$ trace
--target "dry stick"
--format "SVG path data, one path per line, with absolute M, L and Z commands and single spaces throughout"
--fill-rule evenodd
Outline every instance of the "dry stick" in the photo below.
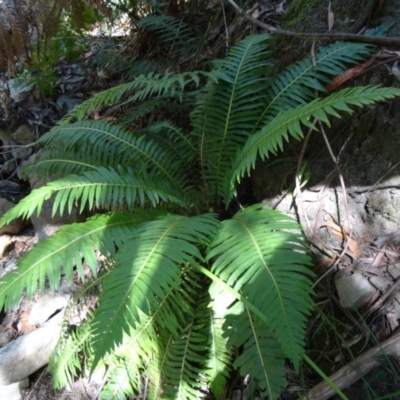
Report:
M 327 147 L 329 153 L 335 165 L 335 167 L 338 173 L 343 193 L 343 199 L 345 207 L 348 227 L 352 232 L 352 226 L 350 222 L 350 215 L 348 207 L 347 198 L 347 194 L 345 185 L 342 173 L 340 168 L 337 162 L 337 159 L 333 153 L 332 149 L 330 145 L 324 129 L 323 124 L 319 121 L 320 130 Z M 349 236 L 351 235 L 350 233 Z
M 392 294 L 399 288 L 400 288 L 400 279 L 398 279 L 377 301 L 373 304 L 363 317 L 363 318 L 367 318 L 368 317 L 374 312 L 379 309 Z
M 329 153 L 335 165 L 335 167 L 338 173 L 342 189 L 344 202 L 346 213 L 346 217 L 348 226 L 350 230 L 346 243 L 340 255 L 326 272 L 319 277 L 313 285 L 312 288 L 316 287 L 322 279 L 324 279 L 336 266 L 343 257 L 347 251 L 351 238 L 353 231 L 352 226 L 350 222 L 349 216 L 350 216 L 348 207 L 347 198 L 347 194 L 345 185 L 342 173 L 337 161 L 337 159 L 334 155 L 332 149 L 330 145 L 324 129 L 323 124 L 319 121 L 320 130 L 322 134 L 327 147 Z M 345 145 L 344 144 L 340 152 L 341 152 Z
M 299 206 L 304 216 L 311 239 L 314 235 L 313 231 L 312 231 L 310 222 L 306 213 L 303 206 L 301 187 L 299 179 L 299 175 L 301 167 L 302 162 L 304 157 L 308 142 L 311 136 L 313 129 L 309 128 L 303 144 L 299 159 L 297 165 L 295 180 L 296 191 L 296 195 L 299 199 Z M 315 58 L 315 40 L 311 47 L 311 57 L 314 67 L 316 63 Z M 312 123 L 314 127 L 317 120 L 315 118 Z
M 310 128 L 308 131 L 304 141 L 300 156 L 298 161 L 295 179 L 296 195 L 299 199 L 299 206 L 304 216 L 308 230 L 309 230 L 310 236 L 313 236 L 313 231 L 312 231 L 310 222 L 306 213 L 303 206 L 302 195 L 300 183 L 299 178 L 299 174 L 301 167 L 302 162 L 308 142 L 311 136 L 313 129 Z M 316 120 L 315 121 L 314 119 L 313 124 L 315 124 Z
M 290 31 L 274 27 L 260 21 L 248 14 L 236 4 L 234 0 L 226 0 L 235 10 L 240 15 L 249 21 L 272 34 L 274 34 L 289 37 L 294 37 L 298 39 L 312 40 L 331 41 L 342 40 L 356 42 L 361 42 L 385 45 L 395 45 L 400 46 L 400 37 L 394 37 L 372 36 L 366 36 L 357 34 L 347 33 L 305 33 Z
M 226 55 L 228 55 L 229 49 L 229 35 L 227 23 L 226 18 L 225 10 L 224 5 L 222 0 L 221 0 L 221 4 L 223 15 L 225 29 L 225 33 L 226 39 L 225 37 L 226 43 Z
M 331 381 L 333 381 L 339 389 L 343 389 L 349 386 L 368 373 L 375 367 L 379 365 L 378 357 L 384 355 L 397 357 L 400 356 L 400 330 L 390 338 L 366 352 L 329 377 Z M 323 381 L 310 390 L 303 399 L 312 400 L 326 400 L 335 395 L 334 390 L 324 381 Z

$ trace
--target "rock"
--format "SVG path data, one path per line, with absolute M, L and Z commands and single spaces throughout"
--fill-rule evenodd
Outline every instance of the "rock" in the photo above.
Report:
M 9 260 L 8 260 L 4 266 L 4 271 L 7 273 L 12 271 L 16 269 L 17 269 L 17 259 L 14 257 L 13 257 Z
M 13 149 L 11 153 L 14 158 L 17 159 L 26 159 L 32 154 L 33 150 L 33 148 L 31 147 L 20 147 L 22 148 L 17 148 Z
M 358 309 L 367 304 L 371 297 L 376 291 L 376 290 L 370 283 L 366 277 L 360 272 L 356 271 L 350 275 L 346 275 L 347 271 L 344 269 L 336 273 L 334 280 L 338 295 L 341 307 L 348 310 L 356 308 Z
M 16 170 L 17 166 L 16 160 L 14 159 L 12 159 L 5 162 L 2 167 L 2 174 L 6 176 L 10 175 Z
M 397 279 L 400 275 L 400 265 L 398 262 L 397 264 L 393 264 L 389 265 L 387 269 L 388 269 L 388 273 L 394 278 L 392 279 Z
M 9 133 L 4 130 L 0 128 L 0 141 L 1 141 L 3 146 L 10 146 L 11 144 L 11 138 Z
M 74 109 L 77 105 L 81 104 L 83 100 L 80 98 L 72 96 L 67 95 L 63 95 L 58 98 L 56 102 L 58 106 L 62 109 L 65 108 L 67 112 L 68 113 Z
M 71 294 L 63 293 L 55 293 L 47 292 L 40 296 L 38 300 L 33 306 L 30 312 L 28 323 L 31 325 L 36 325 L 36 326 L 44 324 L 48 319 L 58 311 L 62 310 L 68 303 L 71 297 Z
M 25 145 L 30 144 L 36 141 L 36 135 L 31 131 L 27 125 L 21 125 L 12 135 L 13 138 L 16 143 L 21 145 Z
M 0 348 L 3 347 L 12 341 L 14 336 L 12 330 L 10 329 L 4 332 L 0 332 Z M 0 397 L 1 399 L 1 395 Z
M 9 223 L 10 224 L 5 225 L 0 228 L 0 235 L 9 234 L 15 234 L 21 232 L 29 223 L 30 222 L 21 218 L 17 218 Z M 9 210 L 14 206 L 14 204 L 6 199 L 2 198 L 0 198 L 0 215 L 2 216 Z
M 371 276 L 369 279 L 370 283 L 377 289 L 381 291 L 380 292 L 384 293 L 392 284 L 392 282 L 388 279 L 382 276 Z
M 0 386 L 0 399 L 15 400 L 22 400 L 23 398 L 22 394 L 21 393 L 21 389 L 27 388 L 29 385 L 29 379 L 27 378 L 25 379 L 20 381 L 6 386 Z
M 2 257 L 4 256 L 9 252 L 13 245 L 13 241 L 10 235 L 1 235 L 0 238 L 0 257 Z
M 23 102 L 22 101 L 27 98 L 32 91 L 34 87 L 34 83 L 28 83 L 27 80 L 19 79 L 10 79 L 5 86 L 4 82 L 0 91 L 1 95 L 1 99 L 6 100 L 7 98 L 7 92 L 9 89 L 9 97 L 17 103 Z M 6 89 L 8 85 L 8 90 Z
M 21 189 L 20 185 L 18 183 L 11 181 L 3 180 L 1 181 L 0 182 L 0 193 L 3 192 L 10 191 L 15 192 L 19 192 Z
M 19 338 L 0 349 L 0 385 L 4 386 L 19 382 L 23 380 L 36 371 L 48 363 L 51 352 L 53 351 L 58 341 L 60 333 L 62 316 L 57 319 L 57 323 L 49 323 Z M 2 399 L 7 397 L 0 396 Z

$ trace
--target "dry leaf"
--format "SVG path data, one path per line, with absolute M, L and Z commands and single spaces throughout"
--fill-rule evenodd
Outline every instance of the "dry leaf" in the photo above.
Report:
M 398 81 L 400 81 L 400 71 L 398 67 L 398 61 L 396 60 L 393 65 L 391 69 L 392 74 L 393 74 Z
M 328 31 L 330 32 L 332 30 L 334 23 L 334 14 L 331 10 L 331 2 L 329 2 L 328 11 Z
M 361 254 L 360 253 L 359 248 L 357 242 L 352 238 L 347 236 L 348 246 L 349 249 L 356 258 L 359 258 Z
M 339 87 L 340 86 L 345 82 L 350 79 L 359 74 L 369 67 L 375 60 L 375 58 L 371 58 L 364 63 L 358 66 L 352 68 L 339 75 L 334 78 L 333 79 L 331 84 L 326 85 L 326 87 L 325 87 L 327 91 L 332 91 Z
M 332 220 L 329 220 L 320 226 L 322 227 L 326 227 L 331 229 L 331 231 L 330 232 L 341 240 L 342 240 L 346 243 L 348 243 L 347 247 L 349 251 L 353 254 L 348 254 L 350 255 L 359 258 L 361 254 L 358 245 L 356 241 L 346 233 L 344 233 L 342 227 Z
M 278 14 L 283 14 L 284 12 L 284 5 L 286 2 L 286 0 L 281 1 L 277 6 L 276 5 L 275 12 Z
M 250 9 L 246 10 L 246 13 L 252 16 L 252 17 L 257 19 L 259 16 L 259 12 L 258 10 L 260 5 L 259 3 L 255 3 Z
M 400 57 L 400 51 L 382 50 L 376 54 L 375 58 L 392 58 L 393 55 Z
M 332 220 L 329 220 L 320 226 L 330 228 L 332 229 L 334 234 L 343 240 L 342 229 L 337 223 Z

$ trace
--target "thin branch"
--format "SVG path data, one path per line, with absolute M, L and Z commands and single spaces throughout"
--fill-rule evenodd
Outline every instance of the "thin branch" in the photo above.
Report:
M 248 14 L 236 4 L 234 0 L 226 0 L 235 10 L 240 15 L 255 25 L 256 25 L 272 34 L 290 37 L 294 37 L 298 39 L 312 40 L 329 41 L 343 40 L 345 41 L 370 43 L 384 45 L 393 45 L 400 46 L 400 37 L 369 36 L 350 33 L 306 33 L 290 31 L 274 27 L 261 21 L 260 21 Z
M 387 356 L 398 357 L 400 354 L 400 332 L 396 332 L 392 337 L 361 355 L 344 367 L 329 377 L 340 389 L 345 389 L 372 370 L 375 367 L 379 365 L 379 358 L 383 356 L 389 357 Z M 303 399 L 312 400 L 327 400 L 335 394 L 334 390 L 325 382 L 321 382 L 309 391 Z

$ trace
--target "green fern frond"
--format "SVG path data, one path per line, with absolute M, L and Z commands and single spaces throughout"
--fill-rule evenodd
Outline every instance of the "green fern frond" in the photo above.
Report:
M 182 100 L 182 94 L 186 86 L 193 85 L 198 86 L 202 77 L 211 79 L 215 79 L 214 75 L 210 73 L 199 71 L 194 72 L 187 72 L 179 74 L 168 73 L 162 74 L 156 74 L 152 73 L 136 77 L 133 81 L 116 86 L 99 93 L 83 103 L 77 106 L 61 121 L 60 125 L 65 125 L 76 119 L 80 121 L 100 107 L 115 104 L 130 94 L 133 93 L 124 104 L 139 102 L 152 97 L 177 97 Z
M 28 168 L 38 173 L 43 172 L 44 168 L 48 168 L 53 177 L 64 177 L 68 171 L 88 172 L 95 167 L 111 167 L 115 169 L 120 165 L 134 166 L 137 175 L 141 169 L 146 176 L 150 171 L 161 176 L 173 186 L 182 190 L 187 177 L 186 172 L 177 158 L 175 150 L 170 146 L 163 149 L 147 135 L 146 129 L 140 131 L 136 134 L 126 130 L 119 126 L 103 121 L 82 121 L 70 125 L 54 127 L 39 140 L 40 145 L 46 146 L 42 152 L 39 161 Z M 183 137 L 182 132 L 170 123 L 166 134 L 171 138 L 173 135 Z M 66 162 L 60 163 L 58 156 L 60 151 L 64 151 Z M 157 126 L 148 127 L 151 133 L 157 130 Z M 185 140 L 186 144 L 192 146 L 189 141 Z M 187 145 L 185 149 L 193 152 Z M 57 149 L 53 154 L 53 148 Z
M 45 186 L 33 191 L 0 219 L 0 227 L 19 217 L 28 218 L 35 212 L 39 215 L 44 202 L 54 194 L 53 215 L 58 213 L 62 215 L 65 209 L 70 214 L 73 207 L 79 205 L 79 211 L 81 214 L 86 207 L 91 211 L 94 207 L 105 209 L 133 209 L 137 206 L 145 207 L 147 205 L 155 206 L 161 202 L 167 202 L 184 207 L 189 207 L 188 199 L 184 199 L 186 195 L 179 190 L 171 187 L 164 181 L 160 179 L 154 179 L 150 176 L 142 177 L 136 177 L 133 171 L 129 168 L 121 168 L 117 170 L 102 168 L 87 172 L 80 176 L 74 175 L 49 183 Z
M 83 324 L 73 332 L 64 333 L 61 339 L 61 345 L 60 342 L 52 354 L 49 361 L 48 369 L 52 374 L 53 382 L 53 388 L 60 389 L 71 385 L 75 377 L 84 370 L 84 366 L 82 364 L 82 357 L 85 356 L 86 360 L 91 358 L 92 351 L 90 348 L 90 340 L 91 335 L 90 326 L 87 324 Z
M 259 205 L 255 205 L 237 213 L 233 218 L 222 222 L 220 230 L 211 245 L 207 256 L 208 260 L 213 260 L 211 271 L 244 297 L 266 316 L 270 329 L 278 339 L 286 356 L 290 358 L 297 368 L 303 352 L 306 317 L 310 310 L 312 303 L 310 295 L 311 287 L 311 282 L 307 276 L 311 274 L 310 270 L 304 266 L 310 265 L 310 259 L 305 253 L 305 240 L 300 232 L 300 228 L 294 220 L 274 210 L 265 210 Z
M 228 345 L 243 349 L 241 353 L 235 361 L 234 366 L 239 369 L 242 376 L 250 375 L 257 383 L 258 387 L 262 390 L 262 395 L 270 400 L 278 399 L 282 389 L 286 386 L 285 371 L 285 356 L 281 349 L 281 343 L 262 322 L 240 303 L 236 303 L 231 309 L 224 325 L 226 335 L 229 337 Z
M 57 233 L 46 240 L 37 244 L 28 254 L 19 261 L 18 268 L 1 278 L 0 293 L 0 310 L 4 305 L 6 309 L 19 301 L 26 286 L 28 298 L 31 298 L 37 289 L 38 284 L 41 291 L 43 290 L 47 279 L 51 289 L 56 290 L 59 285 L 62 272 L 66 275 L 68 282 L 72 282 L 73 270 L 76 269 L 81 279 L 85 280 L 85 276 L 82 264 L 82 257 L 89 266 L 96 277 L 98 267 L 95 255 L 95 249 L 99 249 L 104 254 L 115 255 L 115 246 L 120 246 L 132 232 L 141 222 L 154 218 L 160 212 L 148 212 L 137 210 L 137 212 L 125 213 L 116 213 L 108 215 L 96 216 L 86 222 L 63 226 Z
M 370 55 L 374 46 L 368 44 L 345 42 L 335 42 L 327 46 L 323 46 L 319 48 L 315 56 L 315 66 L 310 56 L 307 57 L 302 60 L 291 65 L 271 80 L 271 84 L 267 91 L 266 103 L 266 107 L 260 115 L 259 121 L 254 128 L 254 132 L 261 128 L 260 124 L 264 125 L 279 113 L 316 99 L 315 91 L 327 92 L 322 84 L 331 82 L 330 77 L 341 74 L 347 68 L 349 64 L 354 64 L 359 61 Z
M 162 398 L 170 400 L 175 399 L 179 400 L 204 398 L 206 395 L 207 381 L 205 372 L 211 372 L 204 366 L 209 358 L 207 354 L 209 338 L 208 339 L 210 321 L 207 306 L 208 301 L 204 302 L 204 296 L 196 296 L 198 299 L 198 305 L 193 319 L 189 320 L 186 329 L 177 336 L 168 336 L 165 347 L 166 351 L 164 372 L 165 376 Z
M 53 151 L 47 152 L 42 156 L 38 153 L 34 162 L 24 166 L 21 170 L 21 176 L 27 179 L 32 174 L 37 174 L 42 178 L 46 179 L 47 178 L 56 179 L 60 177 L 77 174 L 80 174 L 90 170 L 96 170 L 101 164 L 98 159 L 99 158 L 97 154 L 88 154 L 84 159 L 80 157 L 77 159 L 71 154 L 66 153 L 66 151 L 59 147 Z
M 319 130 L 310 122 L 314 117 L 330 126 L 328 115 L 341 118 L 338 112 L 344 111 L 348 113 L 353 112 L 349 105 L 359 106 L 369 105 L 386 99 L 390 99 L 400 95 L 400 90 L 396 88 L 362 87 L 355 88 L 345 89 L 322 99 L 317 99 L 307 104 L 302 105 L 281 113 L 271 121 L 264 126 L 262 130 L 249 137 L 246 143 L 238 153 L 234 162 L 233 175 L 231 182 L 231 193 L 233 193 L 235 183 L 241 179 L 245 174 L 249 174 L 254 167 L 258 156 L 262 159 L 268 158 L 270 154 L 276 154 L 277 150 L 283 148 L 283 142 L 289 140 L 289 135 L 298 140 L 303 139 L 302 125 L 315 130 Z
M 131 124 L 137 121 L 160 108 L 170 99 L 162 97 L 156 97 L 139 104 L 135 105 L 135 107 L 131 109 L 127 110 L 127 111 L 121 120 L 121 124 L 126 126 Z
M 209 350 L 208 354 L 205 358 L 205 367 L 204 367 L 209 384 L 210 390 L 216 399 L 223 399 L 225 394 L 227 381 L 229 375 L 232 358 L 230 348 L 227 342 L 227 338 L 223 336 L 225 331 L 222 329 L 223 319 L 217 316 L 211 306 L 208 306 L 207 311 L 207 315 L 209 320 L 206 326 L 210 327 L 207 334 L 209 341 L 207 347 Z
M 151 125 L 146 128 L 146 136 L 153 140 L 168 150 L 168 153 L 173 152 L 176 158 L 182 160 L 182 166 L 184 165 L 188 166 L 198 157 L 198 150 L 196 147 L 195 142 L 192 136 L 186 133 L 181 129 L 179 127 L 168 121 L 161 121 Z
M 191 115 L 194 132 L 200 143 L 200 152 L 203 175 L 211 200 L 217 202 L 221 195 L 226 174 L 231 168 L 231 161 L 238 149 L 245 141 L 252 130 L 255 122 L 262 111 L 264 103 L 263 99 L 268 83 L 266 76 L 269 67 L 268 58 L 269 54 L 266 48 L 270 38 L 268 35 L 253 35 L 244 39 L 232 48 L 227 58 L 215 63 L 219 80 L 217 84 L 208 85 L 196 105 Z
M 102 390 L 100 396 L 100 400 L 125 400 L 136 394 L 140 393 L 140 391 L 135 389 L 136 387 L 140 387 L 137 381 L 140 374 L 135 371 L 135 366 L 126 359 L 122 359 L 120 360 L 114 360 L 113 366 L 108 370 L 107 377 L 107 381 Z
M 170 54 L 181 53 L 187 54 L 192 52 L 196 47 L 199 51 L 199 34 L 190 26 L 183 21 L 183 19 L 165 15 L 151 15 L 140 20 L 137 24 L 151 31 L 157 35 L 159 39 L 167 48 Z
M 176 285 L 176 280 L 180 274 L 182 266 L 186 264 L 190 265 L 203 258 L 196 246 L 206 245 L 215 232 L 218 222 L 212 214 L 189 218 L 185 217 L 171 216 L 142 224 L 129 239 L 126 245 L 122 246 L 115 258 L 115 268 L 104 278 L 103 291 L 100 301 L 100 305 L 94 315 L 94 340 L 93 345 L 96 350 L 95 363 L 122 341 L 123 331 L 128 332 L 130 327 L 135 328 L 140 311 L 149 316 L 165 298 L 170 288 Z
M 104 397 L 107 400 L 106 393 L 110 395 L 125 399 L 127 395 L 142 393 L 143 389 L 140 384 L 147 374 L 143 372 L 148 370 L 148 366 L 157 356 L 161 352 L 162 354 L 162 348 L 153 315 L 149 317 L 139 311 L 140 316 L 135 329 L 131 328 L 128 333 L 124 333 L 122 343 L 111 353 L 105 357 L 105 363 L 113 367 L 108 370 L 107 377 L 108 382 Z M 124 376 L 129 377 L 128 382 L 120 381 Z M 114 368 L 118 368 L 118 371 L 114 372 Z

